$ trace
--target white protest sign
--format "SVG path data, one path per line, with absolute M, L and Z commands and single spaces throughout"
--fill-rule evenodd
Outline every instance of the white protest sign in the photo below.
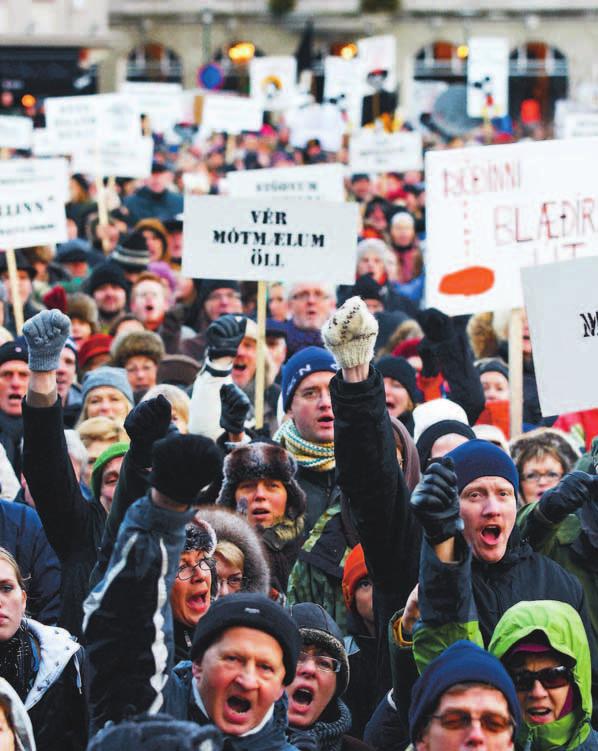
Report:
M 30 149 L 32 144 L 33 123 L 32 119 L 28 117 L 12 116 L 0 116 L 0 147 L 19 149 Z
M 257 101 L 264 110 L 271 111 L 284 110 L 292 105 L 296 96 L 297 63 L 295 56 L 268 56 L 252 58 L 249 66 L 250 82 L 250 97 Z
M 230 197 L 251 197 L 256 196 L 266 198 L 270 196 L 285 198 L 305 198 L 341 202 L 345 200 L 344 181 L 344 167 L 340 164 L 267 169 L 246 170 L 228 173 L 227 178 Z
M 351 284 L 355 279 L 356 245 L 359 210 L 357 204 L 287 199 L 249 199 L 186 195 L 184 214 L 184 244 L 182 272 L 186 277 L 203 278 L 228 278 L 259 281 L 321 281 Z
M 598 137 L 598 112 L 576 113 L 572 112 L 565 115 L 562 130 L 562 138 L 577 138 Z
M 535 374 L 542 413 L 546 416 L 598 407 L 598 395 L 596 389 L 596 374 L 598 366 L 598 308 L 595 282 L 598 277 L 598 257 L 592 257 L 522 269 L 521 275 L 528 321 L 533 349 Z
M 507 38 L 501 37 L 472 37 L 468 41 L 469 51 L 467 69 L 467 114 L 471 117 L 501 117 L 508 114 L 509 54 L 509 44 Z
M 67 160 L 59 157 L 50 159 L 15 159 L 0 161 L 0 196 L 10 197 L 12 191 L 21 187 L 33 190 L 39 185 L 50 186 L 58 198 L 65 204 L 68 200 L 68 184 L 69 174 Z
M 357 57 L 348 60 L 338 56 L 327 56 L 324 60 L 324 89 L 323 96 L 325 101 L 334 101 L 340 110 L 346 112 L 350 123 L 357 126 L 361 119 L 361 112 L 365 78 L 363 61 Z
M 263 122 L 263 110 L 259 102 L 247 97 L 220 95 L 208 95 L 204 97 L 203 104 L 201 125 L 203 130 L 207 132 L 223 132 L 231 134 L 237 134 L 244 131 L 257 132 L 261 129 Z
M 64 153 L 70 154 L 90 143 L 94 143 L 100 138 L 116 133 L 123 139 L 140 137 L 141 133 L 140 111 L 131 97 L 114 94 L 52 98 L 45 99 L 46 125 L 51 137 Z
M 37 128 L 33 130 L 32 151 L 33 155 L 37 157 L 60 156 L 65 153 L 64 146 L 55 136 L 53 131 L 50 131 L 46 128 Z
M 341 112 L 338 107 L 330 103 L 312 104 L 294 110 L 288 113 L 286 119 L 290 129 L 290 144 L 296 148 L 304 148 L 311 139 L 318 139 L 324 151 L 335 152 L 340 150 L 346 125 Z
M 396 70 L 396 38 L 391 34 L 370 37 L 359 39 L 357 43 L 358 49 L 358 56 L 362 63 L 365 76 L 364 84 L 367 86 L 367 76 L 374 71 L 386 71 L 386 77 L 384 81 L 384 90 L 391 91 L 395 89 L 397 85 Z M 368 86 L 367 93 L 372 93 L 373 89 Z
M 153 139 L 149 137 L 139 137 L 125 140 L 119 138 L 103 139 L 95 144 L 91 144 L 74 153 L 71 165 L 71 171 L 96 175 L 104 177 L 109 176 L 139 178 L 145 178 L 150 176 L 153 156 Z
M 119 89 L 121 94 L 132 100 L 140 113 L 149 117 L 151 128 L 153 132 L 162 132 L 183 121 L 184 104 L 183 97 L 183 91 L 181 85 L 176 83 L 170 83 L 132 82 L 128 81 L 122 83 Z
M 349 165 L 352 173 L 363 173 L 404 172 L 410 170 L 419 170 L 423 168 L 423 154 L 422 137 L 419 132 L 410 132 L 388 133 L 371 129 L 362 129 L 351 136 L 349 147 Z
M 521 307 L 522 299 L 519 268 L 548 262 L 598 254 L 598 198 L 593 171 L 587 167 L 598 157 L 598 139 L 570 139 L 428 152 L 426 156 L 427 224 L 426 251 L 426 303 L 452 315 Z
M 65 208 L 61 197 L 49 182 L 33 185 L 25 188 L 21 187 L 6 190 L 3 185 L 0 189 L 0 247 L 18 248 L 51 243 L 59 243 L 67 240 Z

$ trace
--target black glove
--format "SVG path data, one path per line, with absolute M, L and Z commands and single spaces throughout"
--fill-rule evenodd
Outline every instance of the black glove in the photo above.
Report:
M 430 342 L 437 343 L 444 342 L 451 339 L 455 334 L 455 330 L 450 317 L 435 308 L 430 308 L 421 312 L 418 317 L 419 322 L 425 335 Z
M 427 338 L 423 338 L 417 347 L 417 349 L 422 361 L 422 366 L 421 375 L 424 377 L 436 377 L 441 371 L 440 364 L 431 342 Z
M 432 545 L 438 544 L 450 538 L 463 529 L 463 523 L 459 515 L 460 508 L 457 487 L 457 480 L 452 459 L 444 457 L 430 465 L 420 481 L 413 491 L 410 501 L 411 508 L 423 527 L 425 535 Z
M 124 422 L 124 426 L 131 440 L 131 445 L 130 449 L 133 459 L 137 465 L 145 468 L 151 466 L 151 452 L 153 444 L 158 440 L 165 437 L 169 430 L 172 417 L 171 403 L 161 394 L 156 397 L 139 403 L 129 414 Z
M 211 323 L 206 332 L 206 336 L 208 351 L 208 358 L 212 360 L 222 357 L 233 357 L 237 354 L 237 349 L 245 333 L 247 322 L 247 318 L 241 315 L 231 314 L 225 314 Z
M 247 395 L 234 383 L 223 384 L 220 390 L 221 409 L 220 426 L 229 433 L 236 434 L 241 434 L 244 430 L 244 425 L 251 407 L 251 402 Z
M 598 478 L 594 476 L 578 470 L 565 475 L 556 486 L 545 491 L 537 506 L 541 512 L 550 522 L 557 524 L 563 521 L 568 515 L 573 513 L 585 503 L 592 500 L 598 491 Z
M 288 740 L 291 745 L 302 751 L 318 751 L 319 746 L 314 732 L 307 729 L 292 728 L 288 728 Z

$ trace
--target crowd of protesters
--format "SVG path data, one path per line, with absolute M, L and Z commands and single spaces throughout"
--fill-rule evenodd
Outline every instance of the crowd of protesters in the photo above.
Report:
M 256 427 L 256 283 L 222 279 L 188 279 L 182 274 L 184 185 L 189 176 L 202 178 L 206 193 L 226 194 L 226 176 L 232 170 L 347 161 L 347 148 L 329 155 L 315 138 L 303 150 L 290 146 L 288 129 L 281 123 L 230 139 L 220 133 L 199 144 L 172 150 L 157 137 L 151 177 L 144 181 L 119 178 L 110 186 L 108 222 L 100 222 L 94 186 L 84 175 L 72 174 L 66 210 L 69 240 L 55 247 L 24 248 L 16 252 L 18 288 L 26 325 L 18 332 L 5 255 L 0 263 L 0 751 L 158 750 L 303 751 L 502 749 L 598 750 L 598 409 L 547 418 L 540 413 L 529 330 L 523 325 L 523 433 L 511 435 L 508 349 L 504 311 L 453 318 L 425 306 L 426 194 L 423 172 L 346 175 L 346 198 L 360 204 L 360 233 L 346 253 L 355 255 L 355 285 L 335 287 L 326 281 L 269 284 L 263 427 Z M 535 133 L 494 133 L 485 126 L 467 140 L 503 142 Z

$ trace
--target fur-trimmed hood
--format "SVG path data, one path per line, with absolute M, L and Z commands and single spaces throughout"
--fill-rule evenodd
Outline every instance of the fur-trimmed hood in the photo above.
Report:
M 287 502 L 285 515 L 293 521 L 306 512 L 306 496 L 296 480 L 297 464 L 293 456 L 278 444 L 262 442 L 256 442 L 235 448 L 225 459 L 223 469 L 223 484 L 216 503 L 236 511 L 237 507 L 234 495 L 236 488 L 241 481 L 251 479 L 257 480 L 265 477 L 281 481 L 287 490 Z
M 270 573 L 267 558 L 258 535 L 245 519 L 233 511 L 224 508 L 213 506 L 206 506 L 199 509 L 196 516 L 210 525 L 215 532 L 218 542 L 226 540 L 234 544 L 243 552 L 245 560 L 243 575 L 246 581 L 242 589 L 243 591 L 261 593 L 267 596 L 270 590 Z

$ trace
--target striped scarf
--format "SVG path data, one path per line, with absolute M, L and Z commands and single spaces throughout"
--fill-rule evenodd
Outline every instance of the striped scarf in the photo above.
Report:
M 334 443 L 318 443 L 307 441 L 301 437 L 293 421 L 289 419 L 282 424 L 274 436 L 274 440 L 293 455 L 299 466 L 305 467 L 320 472 L 335 469 Z

